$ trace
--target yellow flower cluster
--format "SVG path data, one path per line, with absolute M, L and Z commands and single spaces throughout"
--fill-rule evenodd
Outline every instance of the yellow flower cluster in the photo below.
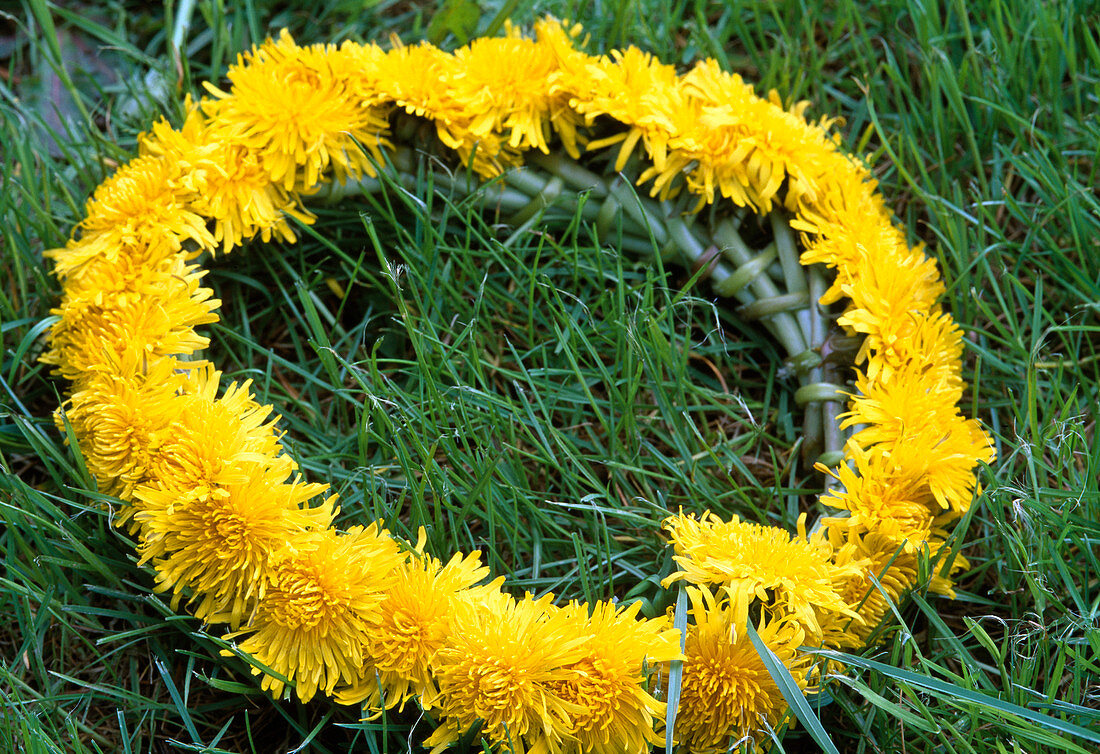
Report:
M 431 46 L 297 46 L 286 32 L 237 60 L 228 73 L 228 92 L 208 85 L 209 98 L 191 104 L 181 128 L 158 122 L 141 140 L 141 154 L 97 188 L 70 243 L 49 253 L 64 288 L 45 360 L 74 385 L 61 414 L 101 488 L 126 503 L 121 516 L 138 535 L 141 561 L 154 566 L 159 590 L 186 601 L 203 622 L 227 625 L 243 650 L 266 669 L 262 685 L 279 696 L 287 682 L 303 701 L 320 692 L 374 712 L 416 700 L 439 724 L 429 743 L 442 751 L 477 723 L 487 744 L 519 752 L 642 752 L 661 739 L 670 662 L 683 662 L 675 738 L 686 751 L 720 751 L 739 741 L 759 741 L 784 715 L 785 702 L 748 639 L 749 622 L 802 686 L 810 676 L 800 644 L 858 647 L 900 593 L 914 583 L 920 552 L 943 555 L 944 526 L 964 512 L 974 492 L 976 464 L 992 459 L 989 442 L 976 423 L 959 414 L 961 331 L 935 303 L 942 290 L 933 262 L 904 242 L 861 165 L 838 149 L 825 124 L 807 123 L 802 105 L 786 110 L 708 60 L 683 75 L 634 48 L 596 58 L 573 48 L 579 30 L 547 19 L 530 39 L 514 31 L 448 53 Z M 304 482 L 282 448 L 272 407 L 256 404 L 248 383 L 224 385 L 215 367 L 191 357 L 209 342 L 195 328 L 216 321 L 218 305 L 194 260 L 202 253 L 228 252 L 251 238 L 295 240 L 287 218 L 312 222 L 299 200 L 323 181 L 375 174 L 396 137 L 389 130 L 396 112 L 421 118 L 461 162 L 486 177 L 522 163 L 525 151 L 561 149 L 571 155 L 617 147 L 617 168 L 641 155 L 641 180 L 658 198 L 689 191 L 703 205 L 724 199 L 762 213 L 782 205 L 804 237 L 803 264 L 826 264 L 836 275 L 825 301 L 848 300 L 840 325 L 864 337 L 857 386 L 843 423 L 856 428 L 826 504 L 849 514 L 828 518 L 813 535 L 704 516 L 677 516 L 667 521 L 680 570 L 668 580 L 686 580 L 693 621 L 683 642 L 668 620 L 640 620 L 637 606 L 552 604 L 549 597 L 513 599 L 472 553 L 442 562 L 376 526 L 334 529 L 336 502 L 324 485 Z

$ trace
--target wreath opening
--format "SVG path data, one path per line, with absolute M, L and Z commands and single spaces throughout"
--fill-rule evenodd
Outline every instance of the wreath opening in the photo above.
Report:
M 139 561 L 155 569 L 157 587 L 211 626 L 223 627 L 273 695 L 329 696 L 373 714 L 415 702 L 434 720 L 433 752 L 476 734 L 487 746 L 516 751 L 643 751 L 657 742 L 707 752 L 764 740 L 799 693 L 821 680 L 803 647 L 861 648 L 888 610 L 925 573 L 931 590 L 951 594 L 951 573 L 966 565 L 946 538 L 975 495 L 975 468 L 993 457 L 987 435 L 960 412 L 962 333 L 936 302 L 943 289 L 933 262 L 905 242 L 862 163 L 841 151 L 827 121 L 807 122 L 804 103 L 786 109 L 707 60 L 682 73 L 633 48 L 596 58 L 575 49 L 578 30 L 548 19 L 528 38 L 516 30 L 448 53 L 431 46 L 297 46 L 286 32 L 238 59 L 223 90 L 211 84 L 180 125 L 153 124 L 137 157 L 96 189 L 71 243 L 50 253 L 65 290 L 44 360 L 74 384 L 61 414 L 103 491 L 121 499 L 119 519 L 137 536 Z M 339 503 L 330 486 L 307 480 L 271 407 L 257 403 L 251 381 L 229 381 L 201 355 L 209 342 L 200 329 L 220 319 L 200 256 L 227 253 L 251 238 L 294 244 L 323 213 L 310 207 L 353 192 L 384 203 L 398 196 L 447 197 L 440 211 L 472 203 L 509 233 L 485 240 L 504 248 L 545 224 L 565 223 L 563 234 L 589 232 L 599 247 L 651 255 L 654 268 L 677 260 L 748 320 L 761 322 L 800 384 L 792 399 L 806 415 L 802 452 L 828 476 L 824 515 L 812 524 L 800 516 L 794 531 L 699 511 L 669 515 L 663 525 L 674 550 L 668 570 L 639 580 L 680 586 L 674 612 L 642 619 L 640 600 L 553 603 L 551 594 L 511 596 L 476 553 L 432 553 L 427 531 L 392 534 L 377 522 L 336 527 Z M 362 367 L 339 358 L 311 292 L 299 290 L 298 303 L 318 342 L 317 357 L 335 384 Z M 445 524 L 458 527 L 478 497 L 472 495 Z M 369 362 L 358 390 L 387 377 Z M 364 225 L 376 256 L 387 257 L 375 227 Z M 340 279 L 325 283 L 341 302 L 349 295 Z M 409 504 L 440 504 L 421 487 Z M 382 271 L 396 286 L 398 267 Z M 419 455 L 430 466 L 436 448 Z
M 548 554 L 537 569 L 511 554 L 508 541 L 491 541 L 479 509 L 522 509 L 522 516 L 505 517 L 511 527 L 540 526 L 548 539 L 564 537 L 573 525 L 588 531 L 593 522 L 578 518 L 577 509 L 589 506 L 661 561 L 663 546 L 656 530 L 666 511 L 692 506 L 728 511 L 746 509 L 759 522 L 798 518 L 774 503 L 781 495 L 800 494 L 807 503 L 820 491 L 820 474 L 789 455 L 796 439 L 793 386 L 782 396 L 765 396 L 768 372 L 784 361 L 780 352 L 733 312 L 703 298 L 707 289 L 682 265 L 662 271 L 609 245 L 563 236 L 577 216 L 545 219 L 523 237 L 493 212 L 480 211 L 481 198 L 441 191 L 433 200 L 447 207 L 454 223 L 427 207 L 432 186 L 425 178 L 413 189 L 341 201 L 342 211 L 311 203 L 319 221 L 295 246 L 274 245 L 273 262 L 247 250 L 219 280 L 223 262 L 210 265 L 210 285 L 220 299 L 248 310 L 253 336 L 262 346 L 234 374 L 235 380 L 256 375 L 258 392 L 275 405 L 308 477 L 328 479 L 341 500 L 341 521 L 383 517 L 390 529 L 414 540 L 417 533 L 400 527 L 412 501 L 442 515 L 429 530 L 429 551 L 437 551 L 436 532 L 468 529 L 466 549 L 486 549 L 495 573 L 507 574 L 512 588 L 555 591 L 577 566 L 574 544 L 542 545 Z M 641 592 L 636 577 L 619 571 L 577 598 L 647 597 L 644 613 L 654 618 L 671 596 L 652 583 Z M 572 431 L 584 435 L 567 457 L 586 466 L 587 487 L 562 486 L 554 448 Z M 326 433 L 305 444 L 318 417 L 295 409 L 300 402 L 328 415 L 338 400 L 349 407 Z M 238 337 L 214 335 L 208 358 L 227 365 Z M 448 458 L 474 442 L 485 465 L 456 469 Z M 636 332 L 656 327 L 668 345 L 660 352 L 639 346 Z M 437 404 L 438 424 L 408 426 L 425 399 Z M 692 445 L 677 449 L 662 436 L 673 422 L 691 426 L 681 436 Z M 401 437 L 412 431 L 437 448 L 431 455 L 417 455 Z M 272 290 L 259 293 L 231 285 L 236 278 L 271 280 Z M 273 336 L 256 332 L 259 308 L 275 310 Z M 469 250 L 451 237 L 472 227 L 485 238 Z M 290 379 L 304 352 L 315 362 L 309 380 Z M 662 405 L 652 398 L 653 388 L 680 393 L 678 405 Z M 581 363 L 572 365 L 561 349 L 573 337 L 587 344 L 575 352 Z M 332 376 L 312 352 L 331 350 Z M 453 435 L 473 417 L 478 430 L 461 439 Z M 691 466 L 675 478 L 661 468 L 674 462 Z M 300 400 L 296 391 L 323 380 L 312 396 Z M 594 371 L 603 378 L 582 384 L 576 375 Z M 438 384 L 431 363 L 445 361 Z M 529 406 L 538 393 L 537 425 Z M 293 328 L 302 332 L 293 344 L 285 333 Z M 313 272 L 292 279 L 293 267 Z M 757 245 L 768 244 L 761 227 Z M 644 526 L 628 519 L 648 516 Z

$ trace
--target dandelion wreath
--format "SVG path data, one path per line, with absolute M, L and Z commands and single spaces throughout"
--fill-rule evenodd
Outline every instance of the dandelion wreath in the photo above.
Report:
M 740 742 L 760 744 L 788 706 L 750 637 L 761 641 L 803 690 L 818 682 L 805 647 L 861 648 L 889 606 L 917 581 L 922 556 L 933 564 L 930 589 L 951 595 L 951 574 L 966 562 L 946 548 L 946 529 L 973 500 L 977 466 L 993 457 L 988 437 L 961 413 L 961 330 L 937 303 L 943 287 L 933 261 L 907 244 L 862 163 L 841 151 L 828 121 L 808 122 L 803 103 L 786 110 L 708 59 L 682 74 L 633 47 L 597 57 L 578 50 L 578 29 L 547 18 L 528 36 L 514 29 L 449 53 L 428 44 L 298 46 L 286 32 L 238 58 L 224 90 L 209 85 L 178 128 L 159 121 L 141 138 L 139 154 L 96 189 L 69 244 L 49 252 L 64 289 L 44 359 L 73 384 L 60 416 L 102 489 L 122 501 L 118 518 L 136 533 L 139 558 L 154 569 L 157 585 L 211 627 L 224 626 L 271 693 L 309 700 L 319 692 L 371 714 L 415 700 L 437 726 L 427 743 L 440 752 L 474 729 L 487 746 L 519 752 L 641 752 L 666 739 L 686 751 L 723 751 Z M 807 413 L 807 430 L 822 436 L 820 469 L 829 475 L 821 520 L 796 532 L 708 515 L 671 515 L 665 523 L 678 567 L 664 582 L 679 585 L 685 620 L 640 618 L 638 604 L 555 604 L 550 596 L 511 596 L 474 553 L 432 556 L 421 542 L 401 542 L 378 524 L 335 529 L 336 501 L 324 484 L 303 480 L 285 450 L 271 406 L 257 404 L 247 382 L 226 384 L 217 368 L 193 355 L 209 343 L 198 329 L 219 319 L 197 259 L 229 253 L 248 239 L 295 241 L 295 225 L 315 220 L 304 203 L 324 190 L 348 193 L 399 182 L 412 154 L 429 149 L 450 165 L 450 180 L 513 208 L 514 225 L 528 228 L 544 211 L 585 191 L 603 200 L 589 219 L 598 230 L 615 221 L 635 227 L 635 242 L 681 260 L 775 335 L 802 383 L 796 397 Z M 825 306 L 845 302 L 836 324 L 856 345 L 847 372 L 830 363 Z M 746 213 L 769 214 L 775 234 L 767 249 L 750 249 L 739 239 L 736 222 Z M 587 169 L 600 154 L 613 166 L 610 177 Z

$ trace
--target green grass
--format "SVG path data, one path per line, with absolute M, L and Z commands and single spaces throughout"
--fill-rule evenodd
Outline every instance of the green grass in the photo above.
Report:
M 999 458 L 982 474 L 983 494 L 957 537 L 971 565 L 953 602 L 922 593 L 899 607 L 884 642 L 854 657 L 812 702 L 837 748 L 845 752 L 984 752 L 1096 750 L 1067 726 L 1100 729 L 1100 442 L 1096 441 L 1100 381 L 1100 13 L 1088 4 L 996 0 L 968 3 L 757 3 L 649 2 L 501 4 L 317 1 L 199 3 L 179 59 L 169 50 L 175 11 L 122 2 L 55 7 L 33 0 L 0 21 L 0 521 L 0 751 L 159 752 L 163 741 L 186 751 L 403 751 L 427 737 L 430 725 L 409 712 L 367 722 L 324 702 L 276 704 L 260 691 L 243 660 L 219 657 L 223 643 L 150 591 L 153 581 L 50 419 L 64 389 L 36 360 L 58 287 L 40 253 L 65 241 L 91 189 L 132 152 L 137 134 L 161 113 L 178 119 L 182 94 L 219 77 L 238 51 L 285 25 L 302 41 L 430 38 L 451 47 L 510 16 L 522 24 L 547 11 L 584 22 L 593 51 L 634 43 L 680 65 L 708 55 L 787 99 L 810 99 L 813 113 L 842 115 L 847 148 L 867 155 L 891 207 L 939 262 L 949 290 L 944 303 L 968 333 L 966 406 L 994 435 Z M 252 379 L 258 395 L 282 413 L 287 443 L 311 479 L 328 480 L 341 495 L 344 523 L 377 518 L 406 536 L 425 524 L 435 553 L 476 548 L 517 588 L 577 598 L 642 598 L 649 614 L 666 610 L 669 598 L 654 583 L 671 565 L 656 530 L 667 511 L 710 509 L 791 527 L 822 482 L 800 457 L 793 387 L 769 338 L 741 322 L 684 272 L 601 250 L 585 227 L 511 237 L 463 198 L 416 186 L 417 202 L 399 191 L 318 208 L 319 220 L 295 247 L 257 246 L 211 266 L 210 283 L 225 302 L 209 354 L 232 379 Z M 776 749 L 809 750 L 812 741 L 801 726 L 781 734 Z

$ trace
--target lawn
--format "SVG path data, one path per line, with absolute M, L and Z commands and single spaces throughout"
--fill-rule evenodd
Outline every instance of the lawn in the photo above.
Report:
M 943 306 L 964 331 L 962 414 L 977 419 L 992 439 L 995 460 L 980 467 L 972 505 L 944 534 L 969 567 L 957 574 L 953 600 L 930 589 L 935 565 L 920 558 L 916 588 L 897 601 L 859 651 L 806 653 L 828 663 L 821 683 L 761 743 L 773 751 L 910 752 L 1095 751 L 1100 737 L 1100 231 L 1100 13 L 1089 3 L 982 2 L 728 2 L 625 0 L 604 3 L 353 0 L 57 4 L 29 0 L 0 12 L 0 614 L 0 750 L 16 752 L 273 752 L 420 751 L 436 727 L 414 702 L 368 718 L 327 698 L 273 700 L 223 626 L 205 624 L 158 586 L 152 563 L 139 565 L 135 533 L 119 523 L 121 487 L 102 484 L 77 449 L 72 425 L 54 421 L 69 385 L 41 361 L 62 288 L 44 251 L 66 245 L 94 189 L 137 153 L 140 136 L 161 118 L 178 127 L 186 116 L 185 96 L 208 97 L 203 81 L 227 89 L 226 70 L 242 52 L 287 28 L 299 44 L 373 40 L 386 47 L 426 40 L 448 50 L 553 16 L 583 24 L 578 46 L 594 55 L 634 45 L 684 72 L 706 57 L 787 105 L 808 101 L 808 119 L 829 118 L 844 150 L 861 157 L 912 246 L 922 244 L 944 280 Z M 557 602 L 614 600 L 652 619 L 675 614 L 678 589 L 660 583 L 677 569 L 663 522 L 672 514 L 709 512 L 795 531 L 804 512 L 813 525 L 829 478 L 814 466 L 821 451 L 835 450 L 836 411 L 804 417 L 797 364 L 780 325 L 764 328 L 740 299 L 718 294 L 722 279 L 698 253 L 685 265 L 659 251 L 680 226 L 649 224 L 662 205 L 631 183 L 552 195 L 516 176 L 503 192 L 478 189 L 469 164 L 442 169 L 415 154 L 386 153 L 399 170 L 305 197 L 313 224 L 291 221 L 297 244 L 278 238 L 202 259 L 221 320 L 199 328 L 210 341 L 200 354 L 278 414 L 279 441 L 307 481 L 331 484 L 340 528 L 376 522 L 440 558 L 475 550 L 512 595 L 554 593 Z M 749 220 L 740 235 L 752 253 L 786 238 L 775 225 Z M 814 374 L 852 388 L 855 343 L 845 366 Z M 613 177 L 615 148 L 588 168 Z M 614 201 L 651 214 L 600 210 Z M 472 733 L 455 750 L 482 751 Z M 539 164 L 552 174 L 560 147 Z

